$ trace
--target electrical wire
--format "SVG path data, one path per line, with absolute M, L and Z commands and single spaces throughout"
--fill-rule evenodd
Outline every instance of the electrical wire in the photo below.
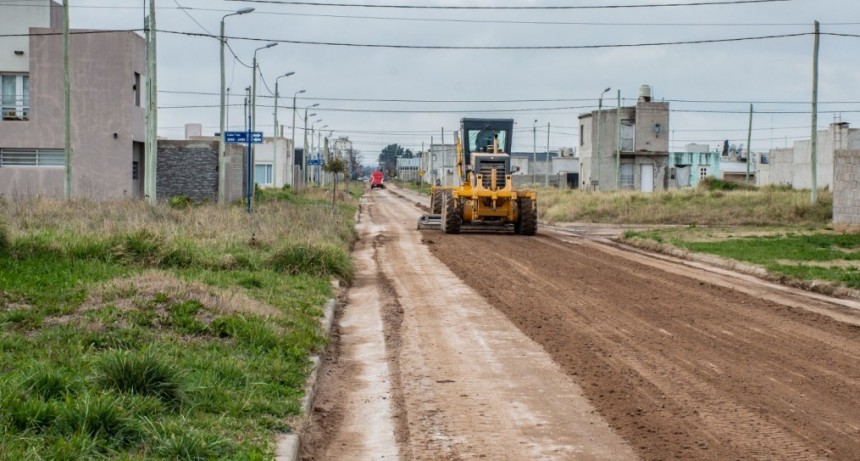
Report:
M 257 38 L 233 36 L 224 38 L 261 42 L 272 42 L 303 45 L 314 45 L 348 47 L 367 48 L 449 50 L 504 50 L 508 51 L 523 50 L 565 50 L 588 49 L 628 48 L 700 44 L 739 42 L 799 37 L 814 35 L 813 31 L 804 33 L 781 34 L 715 39 L 711 39 L 621 44 L 573 45 L 522 45 L 500 46 L 467 46 L 445 45 L 411 45 L 389 44 L 373 44 L 349 42 L 336 42 Z M 196 37 L 217 38 L 213 36 L 199 33 L 165 30 L 157 30 L 161 33 Z
M 787 2 L 792 0 L 730 0 L 702 1 L 683 3 L 649 3 L 622 5 L 584 5 L 544 6 L 478 6 L 474 5 L 466 6 L 438 5 L 358 4 L 313 2 L 309 1 L 277 0 L 226 0 L 232 2 L 272 4 L 294 6 L 337 7 L 358 8 L 403 9 L 434 10 L 584 10 L 607 9 L 653 8 L 676 7 L 709 6 L 754 4 Z

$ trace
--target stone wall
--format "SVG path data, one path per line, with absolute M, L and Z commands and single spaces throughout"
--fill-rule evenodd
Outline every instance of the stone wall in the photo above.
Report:
M 834 180 L 833 189 L 833 223 L 838 224 L 860 225 L 860 150 L 839 150 L 834 153 L 833 176 Z
M 196 140 L 188 141 L 158 140 L 157 190 L 158 200 L 167 200 L 174 196 L 188 197 L 197 202 L 205 201 L 218 202 L 218 141 L 202 141 Z M 241 198 L 246 184 L 244 179 L 246 168 L 243 161 L 244 157 L 242 149 L 229 144 L 226 155 L 227 161 L 227 183 L 228 203 Z

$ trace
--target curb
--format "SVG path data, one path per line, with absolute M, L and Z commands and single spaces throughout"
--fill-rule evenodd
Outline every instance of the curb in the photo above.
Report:
M 300 434 L 294 432 L 280 436 L 276 443 L 275 461 L 298 461 L 301 441 Z M 308 377 L 305 384 L 305 394 L 301 403 L 301 408 L 302 412 L 305 416 L 309 416 L 317 390 L 321 359 L 318 355 L 314 355 L 309 358 L 311 362 L 311 372 Z M 329 299 L 324 306 L 324 314 L 321 320 L 321 324 L 324 336 L 329 337 L 333 325 L 336 303 L 336 299 Z M 335 290 L 340 289 L 339 281 L 333 280 L 332 285 Z

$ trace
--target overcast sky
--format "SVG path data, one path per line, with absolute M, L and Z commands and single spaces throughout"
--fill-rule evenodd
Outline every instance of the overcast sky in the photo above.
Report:
M 251 63 L 253 50 L 271 40 L 386 45 L 452 46 L 552 46 L 619 45 L 739 38 L 791 34 L 810 35 L 734 42 L 588 49 L 495 50 L 403 49 L 284 43 L 257 53 L 263 77 L 273 91 L 276 76 L 295 70 L 296 75 L 281 79 L 280 122 L 290 134 L 292 93 L 304 89 L 297 106 L 320 105 L 313 110 L 335 137 L 348 136 L 368 161 L 375 160 L 382 146 L 395 142 L 415 151 L 439 138 L 444 126 L 448 143 L 462 116 L 512 117 L 517 121 L 514 151 L 532 151 L 534 120 L 538 120 L 537 149 L 546 149 L 546 123 L 551 123 L 550 149 L 578 146 L 577 115 L 595 109 L 601 92 L 610 86 L 603 105 L 615 107 L 618 89 L 625 105 L 634 102 L 641 84 L 652 85 L 654 99 L 671 101 L 671 149 L 681 151 L 688 142 L 708 143 L 712 149 L 725 138 L 733 144 L 746 143 L 749 103 L 755 103 L 753 150 L 762 151 L 809 137 L 812 79 L 813 21 L 820 20 L 822 33 L 860 34 L 860 3 L 856 0 L 797 0 L 725 5 L 551 10 L 488 10 L 344 7 L 215 0 L 157 0 L 158 30 L 218 34 L 221 17 L 243 7 L 256 7 L 254 13 L 226 18 L 226 29 L 232 49 L 245 64 Z M 158 37 L 159 104 L 159 135 L 181 139 L 185 123 L 202 123 L 206 134 L 218 131 L 219 51 L 217 39 L 160 33 Z M 837 117 L 860 128 L 860 37 L 821 36 L 819 127 L 825 127 Z M 70 0 L 72 28 L 142 28 L 144 0 Z M 348 4 L 466 6 L 524 6 L 657 5 L 689 3 L 699 0 L 338 0 Z M 227 53 L 227 82 L 231 89 L 230 128 L 242 129 L 243 90 L 250 85 L 251 71 Z M 258 129 L 271 134 L 273 100 L 265 84 L 258 85 Z M 473 101 L 543 100 L 526 102 L 468 102 Z M 208 106 L 200 108 L 175 108 L 171 106 Z M 394 99 L 412 102 L 385 102 Z

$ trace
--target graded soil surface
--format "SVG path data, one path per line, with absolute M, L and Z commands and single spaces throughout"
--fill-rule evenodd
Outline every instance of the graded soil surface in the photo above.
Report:
M 414 231 L 420 208 L 387 190 L 368 194 L 366 205 L 377 229 L 377 288 L 386 294 L 376 308 L 382 313 L 387 365 L 390 409 L 396 453 L 385 457 L 325 457 L 335 447 L 361 446 L 361 437 L 375 438 L 370 418 L 363 436 L 345 435 L 334 420 L 349 421 L 349 412 L 371 411 L 372 406 L 347 408 L 357 388 L 374 388 L 362 366 L 351 360 L 352 373 L 342 367 L 348 342 L 341 329 L 339 358 L 329 359 L 313 426 L 314 441 L 304 452 L 304 459 L 501 459 L 859 460 L 860 454 L 860 312 L 855 303 L 834 300 L 762 282 L 750 277 L 601 243 L 585 237 L 540 229 L 537 237 L 484 234 L 445 235 L 437 231 Z M 343 316 L 356 307 L 346 304 Z M 375 309 L 363 302 L 359 309 Z

